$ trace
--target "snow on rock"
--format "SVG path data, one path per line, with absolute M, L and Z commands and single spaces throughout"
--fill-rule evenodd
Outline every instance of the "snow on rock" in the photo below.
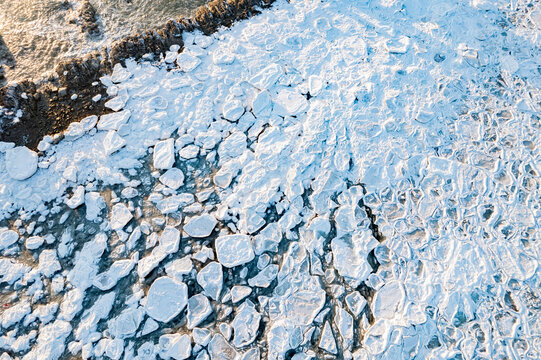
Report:
M 36 172 L 38 164 L 38 157 L 36 153 L 24 146 L 20 146 L 5 150 L 5 166 L 8 174 L 12 179 L 19 180 L 24 180 L 29 178 Z
M 203 322 L 212 312 L 212 308 L 209 301 L 207 297 L 201 294 L 198 294 L 188 299 L 187 314 L 188 329 L 193 329 Z
M 157 321 L 164 322 L 168 322 L 171 320 L 181 312 L 187 304 L 188 300 L 188 290 L 185 284 L 167 276 L 163 276 L 153 282 L 148 292 L 145 308 L 147 314 Z
M 219 263 L 215 262 L 211 262 L 200 270 L 197 275 L 197 280 L 198 284 L 202 287 L 206 295 L 217 301 L 219 297 L 222 290 L 223 282 L 223 274 L 222 267 Z
M 170 138 L 159 142 L 155 145 L 153 155 L 153 164 L 155 168 L 163 170 L 170 169 L 173 165 L 175 161 L 174 144 L 174 139 Z
M 208 236 L 211 234 L 218 222 L 215 217 L 209 214 L 203 214 L 203 215 L 192 217 L 182 229 L 191 237 L 198 238 L 203 238 Z
M 185 178 L 183 173 L 180 169 L 176 168 L 172 168 L 168 170 L 164 173 L 164 174 L 160 176 L 159 180 L 165 185 L 174 190 L 176 190 L 184 184 L 184 180 Z
M 111 229 L 116 230 L 121 230 L 133 217 L 133 216 L 129 209 L 123 203 L 118 203 L 113 206 L 110 218 L 110 223 Z
M 234 234 L 236 235 L 227 235 L 218 237 L 215 241 L 215 245 L 218 261 L 224 266 L 230 268 L 247 263 L 253 260 L 255 256 L 252 246 L 251 240 L 248 235 Z

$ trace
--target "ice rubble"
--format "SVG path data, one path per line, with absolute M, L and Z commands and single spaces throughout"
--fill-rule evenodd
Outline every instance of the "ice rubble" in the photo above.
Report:
M 141 358 L 159 357 L 210 359 L 234 358 L 303 359 L 334 356 L 347 359 L 472 358 L 539 358 L 539 244 L 539 87 L 536 40 L 539 33 L 538 11 L 519 1 L 513 9 L 503 2 L 423 3 L 416 0 L 365 3 L 336 0 L 278 2 L 274 9 L 214 35 L 185 34 L 185 52 L 170 49 L 161 65 L 128 61 L 102 80 L 113 98 L 107 102 L 115 113 L 85 119 L 69 128 L 65 139 L 55 144 L 47 137 L 40 145 L 41 157 L 7 144 L 0 144 L 0 170 L 10 176 L 0 177 L 0 217 L 7 220 L 0 230 L 0 279 L 8 308 L 1 313 L 1 349 L 26 359 L 57 358 L 70 353 L 84 357 Z

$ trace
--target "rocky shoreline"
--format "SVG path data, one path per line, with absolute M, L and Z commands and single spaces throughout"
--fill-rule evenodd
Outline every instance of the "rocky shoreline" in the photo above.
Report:
M 213 33 L 222 26 L 230 27 L 234 22 L 259 13 L 259 9 L 269 7 L 275 0 L 215 0 L 198 8 L 193 18 L 182 18 L 177 21 L 171 20 L 162 26 L 113 42 L 109 47 L 82 57 L 60 62 L 55 69 L 54 76 L 36 81 L 26 80 L 18 83 L 6 85 L 0 88 L 0 141 L 36 149 L 39 142 L 45 135 L 60 133 L 67 128 L 70 123 L 91 115 L 100 115 L 110 111 L 103 106 L 108 97 L 105 86 L 99 81 L 100 77 L 111 73 L 114 65 L 132 57 L 138 61 L 146 54 L 153 54 L 157 56 L 165 52 L 173 45 L 183 47 L 182 32 L 198 30 L 207 35 Z

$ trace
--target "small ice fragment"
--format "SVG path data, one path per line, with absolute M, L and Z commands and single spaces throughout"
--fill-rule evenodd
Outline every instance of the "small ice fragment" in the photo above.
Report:
M 251 301 L 246 300 L 239 308 L 236 316 L 232 323 L 234 330 L 234 334 L 233 345 L 238 348 L 246 346 L 252 343 L 255 339 L 258 333 L 261 318 L 261 314 L 257 312 L 254 305 Z
M 86 215 L 86 219 L 90 221 L 95 221 L 101 212 L 105 207 L 105 202 L 98 192 L 90 192 L 85 194 Z
M 207 297 L 201 294 L 197 294 L 188 300 L 187 320 L 188 324 L 188 329 L 193 329 L 204 321 L 212 312 L 212 308 L 209 301 Z
M 345 301 L 349 309 L 353 314 L 357 319 L 361 313 L 364 309 L 367 303 L 366 299 L 358 292 L 356 291 L 346 296 Z
M 126 338 L 132 336 L 136 332 L 144 317 L 144 313 L 141 308 L 127 308 L 121 312 L 119 316 L 109 321 L 109 330 L 110 334 L 114 337 L 122 338 Z
M 227 100 L 223 106 L 223 117 L 228 120 L 233 122 L 238 120 L 244 113 L 245 109 L 241 101 L 236 99 L 229 99 L 231 100 Z
M 20 146 L 5 150 L 5 164 L 7 172 L 12 179 L 19 180 L 24 180 L 32 176 L 37 170 L 38 158 L 37 154 L 33 151 L 24 146 Z
M 233 235 L 227 235 L 218 237 L 215 241 L 215 244 L 218 260 L 223 266 L 230 268 L 247 263 L 253 260 L 255 256 L 252 246 L 250 238 L 248 235 L 237 234 Z
M 39 248 L 44 242 L 44 238 L 40 236 L 33 236 L 27 239 L 25 245 L 28 250 L 35 250 Z M 0 248 L 2 247 L 0 244 Z M 1 238 L 1 233 L 0 236 Z M 1 240 L 0 242 L 1 244 Z
M 199 58 L 185 52 L 183 52 L 178 55 L 176 60 L 178 65 L 180 69 L 181 70 L 185 72 L 190 72 L 196 68 L 202 62 Z
M 319 76 L 315 75 L 311 75 L 308 80 L 309 90 L 309 92 L 311 96 L 315 96 L 319 95 L 323 88 L 323 82 L 321 78 Z
M 242 300 L 251 294 L 252 290 L 251 288 L 247 286 L 235 285 L 231 290 L 231 299 L 233 303 L 236 303 Z
M 277 64 L 271 64 L 260 71 L 260 72 L 250 79 L 249 83 L 261 90 L 266 90 L 273 86 L 276 82 L 283 74 L 283 70 L 281 66 Z
M 62 269 L 57 257 L 56 250 L 51 249 L 47 249 L 42 251 L 39 256 L 39 264 L 38 269 L 44 276 L 48 278 L 58 271 Z
M 7 230 L 0 232 L 0 250 L 4 250 L 18 241 L 19 237 L 18 233 L 12 230 Z
M 300 114 L 308 109 L 308 101 L 305 96 L 298 92 L 290 89 L 282 89 L 277 95 L 275 99 L 274 111 L 281 116 L 296 116 Z
M 133 217 L 129 209 L 122 203 L 118 203 L 113 206 L 110 221 L 111 229 L 116 230 L 121 230 Z
M 209 214 L 203 214 L 203 215 L 192 217 L 188 222 L 183 229 L 190 237 L 203 238 L 209 236 L 215 228 L 217 221 L 215 217 Z
M 182 335 L 178 334 L 170 334 L 166 335 L 162 335 L 159 340 L 160 358 L 165 359 L 183 360 L 189 358 L 192 352 L 190 336 L 186 334 Z
M 153 159 L 153 164 L 156 169 L 170 169 L 173 165 L 175 160 L 174 147 L 174 140 L 171 138 L 164 140 L 157 143 L 154 148 Z
M 180 231 L 175 228 L 171 226 L 167 226 L 162 233 L 159 240 L 160 246 L 164 249 L 166 253 L 171 254 L 177 252 L 179 248 L 180 240 Z
M 335 354 L 337 353 L 337 348 L 335 339 L 330 326 L 328 322 L 326 322 L 323 329 L 319 345 L 320 348 L 328 352 L 328 353 Z
M 107 155 L 110 155 L 119 150 L 126 145 L 126 141 L 115 131 L 111 129 L 105 136 L 103 140 L 103 147 Z
M 377 291 L 372 304 L 372 311 L 376 319 L 393 319 L 396 315 L 401 313 L 405 298 L 405 293 L 403 288 L 398 281 L 392 281 L 387 283 Z
M 197 281 L 204 290 L 207 295 L 213 299 L 217 301 L 221 292 L 223 284 L 223 274 L 222 267 L 219 263 L 215 262 L 211 262 L 197 273 Z
M 233 178 L 233 176 L 232 172 L 225 170 L 222 168 L 214 175 L 213 180 L 213 181 L 215 185 L 225 189 L 229 186 Z
M 209 342 L 212 334 L 209 329 L 201 328 L 194 328 L 192 332 L 192 335 L 196 344 L 198 344 L 202 346 L 206 346 Z
M 119 130 L 120 126 L 127 123 L 131 116 L 131 111 L 126 109 L 122 111 L 108 114 L 102 115 L 97 125 L 97 129 L 102 131 L 113 130 Z
M 167 264 L 165 268 L 167 275 L 179 280 L 182 280 L 182 276 L 190 273 L 193 268 L 193 264 L 189 256 L 179 259 L 177 259 Z
M 257 117 L 264 116 L 269 116 L 272 112 L 272 100 L 269 92 L 265 90 L 258 93 L 254 98 L 251 105 L 253 114 Z
M 85 197 L 85 190 L 84 186 L 80 185 L 81 186 L 78 186 L 74 192 L 72 197 L 67 200 L 66 199 L 66 204 L 69 208 L 74 209 L 78 207 L 84 203 Z
M 187 159 L 192 159 L 197 157 L 199 153 L 199 147 L 195 145 L 188 145 L 180 150 L 179 152 L 179 156 L 182 158 Z
M 101 100 L 102 96 L 101 94 L 99 94 L 95 95 L 93 98 L 92 96 L 92 101 L 95 102 L 97 102 Z
M 188 300 L 188 291 L 187 287 L 184 283 L 167 276 L 163 276 L 154 281 L 149 290 L 145 307 L 147 314 L 156 320 L 162 322 L 168 322 L 180 313 L 186 305 Z
M 344 347 L 348 349 L 351 349 L 353 345 L 354 335 L 354 322 L 353 318 L 347 311 L 340 307 L 337 311 L 335 317 L 335 322 L 339 332 L 342 337 L 343 341 Z
M 176 168 L 172 168 L 168 170 L 164 173 L 164 174 L 160 176 L 159 180 L 165 185 L 174 190 L 178 189 L 178 188 L 184 184 L 184 175 L 182 171 L 180 169 Z

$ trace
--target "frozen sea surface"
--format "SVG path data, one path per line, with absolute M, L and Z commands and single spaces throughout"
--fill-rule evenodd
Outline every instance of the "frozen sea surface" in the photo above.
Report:
M 34 154 L 0 143 L 0 283 L 0 347 L 4 358 L 55 359 L 71 355 L 84 358 L 193 359 L 537 359 L 541 358 L 540 197 L 540 9 L 534 4 L 498 1 L 446 2 L 396 1 L 392 2 L 335 1 L 279 1 L 268 11 L 209 36 L 186 33 L 184 53 L 169 52 L 162 63 L 128 62 L 103 79 L 119 116 L 83 119 L 72 126 L 57 145 L 50 136 L 42 141 L 36 170 Z

